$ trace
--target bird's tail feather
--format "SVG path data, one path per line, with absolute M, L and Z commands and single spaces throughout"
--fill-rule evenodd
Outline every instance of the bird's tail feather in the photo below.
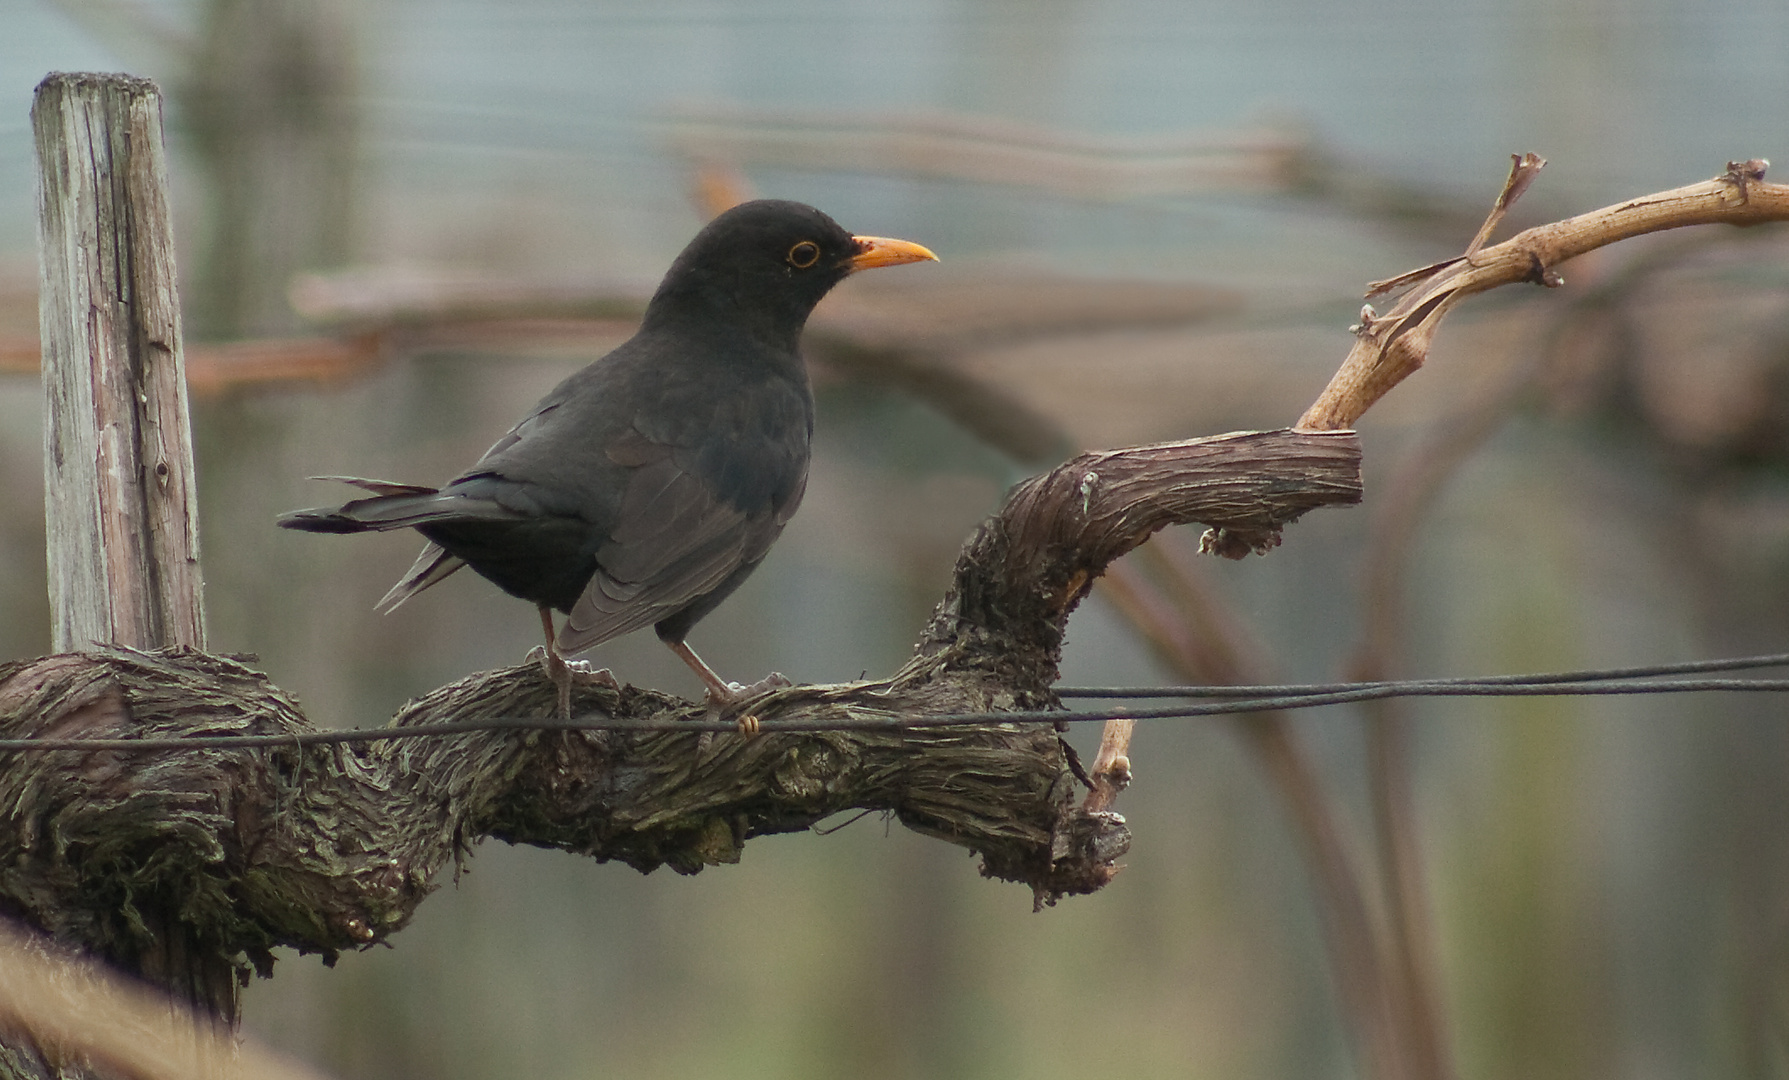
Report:
M 312 480 L 345 483 L 362 489 L 377 495 L 423 495 L 434 494 L 438 489 L 431 487 L 347 476 L 315 476 L 307 478 Z
M 438 493 L 436 488 L 345 476 L 311 477 L 311 479 L 342 482 L 372 493 L 374 497 L 352 501 L 335 508 L 321 507 L 294 511 L 281 515 L 276 522 L 281 527 L 305 531 L 329 533 L 349 533 L 367 531 L 380 531 L 410 526 L 414 523 L 404 511 L 418 509 L 427 504 Z
M 452 492 L 444 494 L 431 487 L 351 477 L 315 477 L 343 482 L 372 493 L 372 497 L 355 500 L 334 508 L 316 508 L 285 513 L 277 521 L 281 527 L 322 533 L 347 533 L 391 530 L 448 521 L 512 521 L 525 516 L 493 501 Z M 384 614 L 465 566 L 465 561 L 430 541 L 410 569 L 374 607 Z
M 386 531 L 444 521 L 461 520 L 491 521 L 514 520 L 524 515 L 489 500 L 452 493 L 443 494 L 435 488 L 348 477 L 325 477 L 348 483 L 374 493 L 372 497 L 354 500 L 335 508 L 323 507 L 294 511 L 280 516 L 276 523 L 284 528 L 323 533 L 351 533 L 369 531 Z
M 463 560 L 447 552 L 431 541 L 424 548 L 410 569 L 375 606 L 377 613 L 388 613 L 411 597 L 451 575 L 467 564 Z

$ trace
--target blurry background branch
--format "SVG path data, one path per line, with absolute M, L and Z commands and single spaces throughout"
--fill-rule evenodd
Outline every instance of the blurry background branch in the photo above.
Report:
M 346 262 L 356 221 L 354 179 L 361 125 L 352 7 L 327 0 L 205 0 L 197 27 L 183 25 L 172 12 L 137 0 L 56 0 L 61 7 L 119 54 L 131 70 L 176 71 L 180 75 L 162 80 L 179 124 L 204 172 L 214 212 L 189 290 L 197 316 L 190 331 L 199 340 L 271 335 L 295 328 L 284 286 L 296 273 Z
M 1436 190 L 1336 154 L 1304 124 L 1280 118 L 1230 130 L 1138 137 L 1097 136 L 999 117 L 948 113 L 875 113 L 751 108 L 734 104 L 690 102 L 665 110 L 658 125 L 667 143 L 693 169 L 704 203 L 739 201 L 747 168 L 908 176 L 1030 190 L 1050 197 L 1112 202 L 1244 191 L 1298 197 L 1429 234 L 1444 235 L 1472 224 L 1475 209 Z
M 318 0 L 215 0 L 205 40 L 254 46 L 229 64 L 195 65 L 205 76 L 173 83 L 169 91 L 204 158 L 223 213 L 201 265 L 189 375 L 196 394 L 265 382 L 351 378 L 397 356 L 549 338 L 562 345 L 580 337 L 580 322 L 636 317 L 646 298 L 642 290 L 613 282 L 531 281 L 416 263 L 331 270 L 347 260 L 342 234 L 356 213 L 343 162 L 353 153 L 358 123 L 340 12 Z M 705 214 L 748 196 L 742 169 L 759 164 L 820 173 L 843 170 L 1038 188 L 1057 196 L 1096 200 L 1246 190 L 1373 200 L 1373 210 L 1439 233 L 1461 228 L 1471 209 L 1325 153 L 1311 135 L 1290 124 L 1162 138 L 1104 139 L 988 117 L 771 111 L 687 104 L 664 115 L 660 134 L 691 170 Z M 937 281 L 862 286 L 827 302 L 812 329 L 834 331 L 843 363 L 899 384 L 904 376 L 887 353 L 957 354 L 979 345 L 1109 329 L 1180 325 L 1234 313 L 1242 297 L 1236 290 L 1166 282 L 1056 277 L 976 269 Z M 201 47 L 134 0 L 61 0 L 73 15 L 133 47 L 183 57 Z M 37 345 L 0 325 L 0 372 L 35 373 Z M 283 82 L 266 83 L 255 50 L 280 55 Z M 276 337 L 300 326 L 330 328 L 326 337 Z M 232 23 L 251 11 L 261 20 L 251 35 Z M 155 30 L 142 37 L 120 29 L 141 23 Z
M 1100 200 L 1264 186 L 1289 190 L 1296 186 L 1315 160 L 1313 141 L 1303 133 L 1269 128 L 1165 138 L 1113 138 L 1082 135 L 994 118 L 944 114 L 872 114 L 816 111 L 783 112 L 714 105 L 686 105 L 665 116 L 666 139 L 674 150 L 697 165 L 733 170 L 768 165 L 783 169 L 909 176 L 1038 189 L 1053 195 Z

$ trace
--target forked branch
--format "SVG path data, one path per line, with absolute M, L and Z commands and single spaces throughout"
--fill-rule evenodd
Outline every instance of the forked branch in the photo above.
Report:
M 1556 287 L 1564 283 L 1555 269 L 1572 258 L 1618 241 L 1662 230 L 1705 224 L 1751 225 L 1789 219 L 1789 186 L 1764 182 L 1768 161 L 1730 162 L 1726 173 L 1711 180 L 1631 200 L 1557 222 L 1531 228 L 1487 249 L 1481 246 L 1512 201 L 1526 188 L 1545 161 L 1532 154 L 1515 158 L 1516 163 L 1486 225 L 1462 256 L 1373 285 L 1367 296 L 1411 287 L 1394 308 L 1384 316 L 1364 307 L 1354 346 L 1323 393 L 1298 421 L 1297 430 L 1334 430 L 1350 428 L 1384 394 L 1423 365 L 1440 323 L 1455 304 L 1469 296 L 1501 286 L 1527 282 Z

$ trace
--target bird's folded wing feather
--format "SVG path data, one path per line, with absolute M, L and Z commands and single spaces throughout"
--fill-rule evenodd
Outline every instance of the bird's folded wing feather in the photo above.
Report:
M 680 469 L 670 455 L 637 467 L 630 476 L 617 525 L 597 554 L 598 569 L 573 609 L 557 640 L 561 651 L 569 654 L 662 620 L 716 589 L 741 567 L 759 561 L 784 525 L 778 514 L 749 514 L 717 497 L 700 479 Z

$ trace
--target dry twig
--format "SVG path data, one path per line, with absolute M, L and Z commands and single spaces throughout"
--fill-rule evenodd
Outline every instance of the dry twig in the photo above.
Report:
M 1550 224 L 1534 227 L 1490 248 L 1472 249 L 1458 258 L 1375 285 L 1375 289 L 1415 285 L 1391 311 L 1381 316 L 1365 308 L 1354 346 L 1329 385 L 1295 426 L 1303 431 L 1349 429 L 1374 402 L 1423 365 L 1441 321 L 1459 300 L 1500 286 L 1524 282 L 1556 287 L 1564 283 L 1555 268 L 1572 258 L 1612 243 L 1656 231 L 1705 224 L 1751 225 L 1789 219 L 1789 187 L 1762 181 L 1768 163 L 1760 160 L 1729 164 L 1728 172 L 1712 180 L 1632 200 Z M 1516 195 L 1525 189 L 1542 160 L 1529 154 L 1512 173 L 1487 225 L 1492 226 Z

